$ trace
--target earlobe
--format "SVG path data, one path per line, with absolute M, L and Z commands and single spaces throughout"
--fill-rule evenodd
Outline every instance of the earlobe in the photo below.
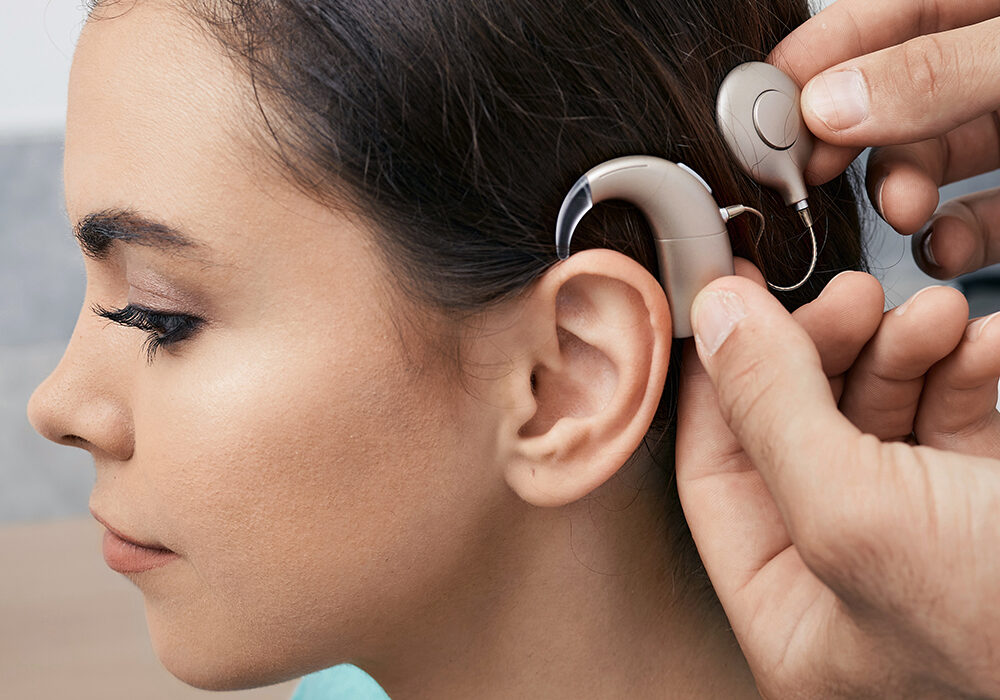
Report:
M 666 297 L 657 280 L 635 260 L 610 250 L 589 250 L 577 254 L 549 270 L 534 286 L 517 323 L 531 325 L 533 342 L 514 356 L 518 367 L 508 375 L 514 404 L 523 408 L 509 417 L 501 441 L 506 482 L 524 500 L 537 506 L 559 506 L 580 499 L 610 478 L 637 448 L 646 433 L 658 407 L 669 363 L 672 329 Z

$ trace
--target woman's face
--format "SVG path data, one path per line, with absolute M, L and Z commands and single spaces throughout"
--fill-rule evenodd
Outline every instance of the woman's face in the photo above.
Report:
M 360 225 L 306 197 L 270 169 L 245 134 L 253 113 L 243 82 L 211 40 L 165 3 L 149 1 L 125 9 L 115 5 L 85 27 L 73 63 L 66 139 L 65 182 L 68 214 L 74 225 L 92 214 L 86 299 L 62 363 L 34 395 L 29 411 L 33 424 L 48 438 L 90 450 L 97 468 L 90 507 L 107 523 L 135 539 L 160 545 L 180 554 L 172 563 L 129 576 L 143 592 L 153 644 L 169 671 L 191 684 L 217 688 L 263 684 L 347 659 L 336 655 L 350 649 L 353 660 L 406 636 L 463 577 L 480 577 L 498 504 L 511 497 L 497 472 L 489 412 L 410 331 L 408 306 L 395 296 L 393 272 L 380 262 Z M 96 316 L 91 307 L 120 308 L 130 304 L 174 317 L 159 324 L 196 318 L 193 334 L 158 348 L 150 362 L 144 349 L 149 333 Z

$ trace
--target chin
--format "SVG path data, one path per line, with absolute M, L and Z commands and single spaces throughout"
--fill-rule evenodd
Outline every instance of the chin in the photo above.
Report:
M 231 630 L 193 629 L 183 623 L 176 627 L 166 626 L 152 616 L 147 615 L 150 637 L 154 651 L 164 668 L 182 682 L 196 688 L 212 691 L 240 690 L 271 685 L 300 677 L 304 672 L 277 666 L 275 662 L 280 662 L 280 655 L 258 639 L 241 638 Z
M 182 682 L 193 687 L 210 691 L 225 691 L 240 690 L 274 684 L 288 679 L 294 676 L 277 675 L 264 668 L 250 664 L 236 662 L 236 660 L 202 655 L 192 651 L 176 650 L 163 651 L 154 641 L 154 648 L 159 659 L 165 669 Z
M 279 683 L 301 677 L 313 669 L 296 672 L 271 668 L 266 665 L 248 665 L 240 663 L 227 663 L 227 659 L 213 658 L 186 653 L 176 655 L 162 654 L 157 648 L 156 653 L 165 669 L 178 679 L 189 686 L 208 691 L 231 691 L 262 687 Z

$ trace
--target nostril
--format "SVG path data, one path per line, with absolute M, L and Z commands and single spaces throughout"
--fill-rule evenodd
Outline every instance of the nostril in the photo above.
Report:
M 88 443 L 84 438 L 72 434 L 68 434 L 63 436 L 57 441 L 60 443 L 67 446 L 85 448 L 87 447 Z

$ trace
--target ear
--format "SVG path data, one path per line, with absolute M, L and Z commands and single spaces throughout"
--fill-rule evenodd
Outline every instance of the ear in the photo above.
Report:
M 666 298 L 660 283 L 644 268 L 626 255 L 607 250 L 586 250 L 553 267 L 538 280 L 527 295 L 510 332 L 502 334 L 521 346 L 506 349 L 516 367 L 504 377 L 509 408 L 502 423 L 499 444 L 506 482 L 523 500 L 538 506 L 560 506 L 582 498 L 610 478 L 639 446 L 656 412 L 668 370 L 672 337 L 672 323 Z

